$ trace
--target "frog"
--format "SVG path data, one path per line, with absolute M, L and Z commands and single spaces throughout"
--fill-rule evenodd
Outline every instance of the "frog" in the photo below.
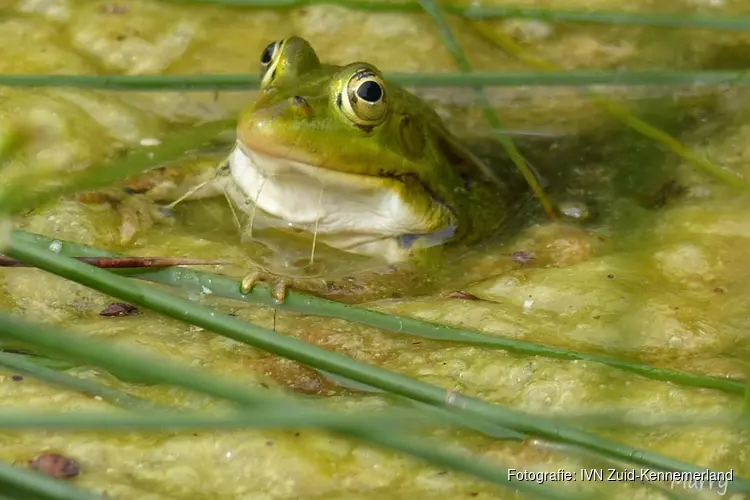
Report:
M 269 226 L 292 227 L 313 235 L 318 242 L 344 252 L 372 257 L 384 262 L 384 269 L 397 269 L 401 263 L 409 262 L 411 269 L 427 271 L 440 263 L 447 250 L 467 247 L 501 231 L 516 208 L 531 197 L 529 187 L 510 161 L 501 168 L 488 164 L 451 132 L 438 114 L 425 100 L 387 79 L 377 67 L 364 61 L 340 65 L 322 63 L 311 44 L 303 38 L 294 36 L 269 43 L 260 56 L 261 83 L 259 97 L 240 113 L 236 130 L 236 144 L 221 167 L 228 198 L 257 223 L 259 213 Z M 272 281 L 272 294 L 281 303 L 289 287 L 310 289 L 310 284 L 256 269 L 242 280 L 241 291 L 246 294 L 260 281 Z M 316 289 L 317 294 L 347 296 L 340 285 L 328 283 Z M 371 273 L 377 280 L 394 282 L 392 275 L 388 271 Z M 418 273 L 406 286 L 427 282 L 427 272 Z M 384 290 L 377 286 L 363 286 L 359 289 Z
M 321 245 L 344 254 L 371 258 L 379 264 L 359 274 L 334 277 L 314 272 L 295 275 L 287 269 L 276 270 L 256 261 L 241 281 L 240 292 L 249 293 L 259 282 L 267 282 L 275 299 L 281 304 L 290 288 L 345 302 L 359 302 L 386 297 L 412 296 L 446 287 L 448 296 L 457 286 L 452 277 L 435 277 L 436 273 L 482 253 L 488 243 L 504 243 L 515 230 L 546 218 L 527 183 L 495 139 L 480 142 L 455 134 L 427 101 L 390 80 L 375 66 L 364 61 L 340 65 L 322 63 L 309 41 L 295 36 L 270 42 L 260 54 L 260 86 L 257 98 L 239 113 L 232 143 L 208 177 L 196 176 L 200 189 L 185 189 L 185 182 L 174 183 L 165 170 L 139 190 L 167 194 L 162 185 L 174 187 L 183 200 L 222 194 L 229 202 L 233 217 L 247 216 L 240 236 L 262 244 L 271 253 L 288 253 L 290 242 L 269 243 L 261 233 L 267 228 L 308 236 L 313 249 Z M 536 168 L 533 172 L 542 186 L 589 197 L 601 187 L 612 183 L 607 169 L 596 168 L 603 150 L 615 156 L 609 131 L 594 131 L 592 136 L 531 140 L 521 150 Z M 632 148 L 631 141 L 620 141 L 624 159 Z M 558 214 L 566 211 L 564 201 L 552 199 Z M 574 219 L 589 212 L 574 204 Z M 495 266 L 494 275 L 503 272 L 502 266 Z M 149 208 L 128 209 L 145 213 Z M 582 171 L 582 165 L 591 163 L 592 167 Z M 565 157 L 574 161 L 565 166 Z
M 430 270 L 450 262 L 448 255 L 452 249 L 454 257 L 503 228 L 521 200 L 533 198 L 526 182 L 510 161 L 492 166 L 450 131 L 438 113 L 422 98 L 387 79 L 377 67 L 364 61 L 340 65 L 322 63 L 312 45 L 302 37 L 293 36 L 269 43 L 261 53 L 259 96 L 239 113 L 233 147 L 211 171 L 169 167 L 155 169 L 115 190 L 85 194 L 87 201 L 108 201 L 117 207 L 122 217 L 121 243 L 126 244 L 136 232 L 165 217 L 153 202 L 197 200 L 222 194 L 230 202 L 232 215 L 246 214 L 251 238 L 257 240 L 256 229 L 275 228 L 310 235 L 314 245 L 324 245 L 346 254 L 373 258 L 379 265 L 358 274 L 335 280 L 311 272 L 296 276 L 287 270 L 277 271 L 256 263 L 241 281 L 240 291 L 247 295 L 258 283 L 267 282 L 276 301 L 283 302 L 290 288 L 340 300 L 353 302 L 435 288 Z M 283 253 L 284 242 L 276 248 Z

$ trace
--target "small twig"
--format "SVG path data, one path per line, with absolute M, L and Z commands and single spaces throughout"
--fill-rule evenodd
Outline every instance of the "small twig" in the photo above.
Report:
M 89 264 L 99 268 L 106 268 L 110 269 L 121 268 L 163 268 L 182 265 L 224 265 L 228 264 L 227 262 L 215 260 L 184 258 L 160 257 L 74 257 L 75 259 Z M 0 254 L 0 267 L 33 267 L 28 264 Z

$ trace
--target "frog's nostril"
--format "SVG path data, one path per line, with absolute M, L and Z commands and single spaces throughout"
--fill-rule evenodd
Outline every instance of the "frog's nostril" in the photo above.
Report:
M 308 117 L 312 117 L 312 109 L 308 102 L 304 98 L 300 96 L 292 96 L 291 101 L 292 105 L 300 116 Z

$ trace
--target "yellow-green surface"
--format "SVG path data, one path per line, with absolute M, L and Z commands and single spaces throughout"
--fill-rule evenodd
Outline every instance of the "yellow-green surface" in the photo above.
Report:
M 660 366 L 704 374 L 742 378 L 746 369 L 750 270 L 746 258 L 750 235 L 750 198 L 711 181 L 623 128 L 576 90 L 526 88 L 488 91 L 506 128 L 577 133 L 594 144 L 593 154 L 572 134 L 538 155 L 550 161 L 558 147 L 560 168 L 596 178 L 590 181 L 573 178 L 570 196 L 595 201 L 601 217 L 585 228 L 538 221 L 464 272 L 491 277 L 464 290 L 486 300 L 468 301 L 435 297 L 371 305 L 378 309 L 453 324 L 489 333 L 580 350 L 598 350 Z M 295 33 L 308 39 L 327 63 L 367 60 L 385 71 L 454 71 L 452 59 L 426 15 L 378 14 L 323 5 L 282 12 L 190 6 L 152 1 L 109 2 L 25 0 L 0 2 L 5 9 L 0 21 L 0 73 L 175 74 L 256 72 L 260 53 L 269 41 Z M 84 470 L 75 483 L 116 498 L 255 499 L 326 498 L 510 498 L 512 494 L 359 443 L 316 432 L 204 432 L 155 435 L 33 432 L 0 434 L 0 458 L 19 464 L 48 449 L 76 458 Z M 324 320 L 195 296 L 223 311 L 333 350 L 445 387 L 541 415 L 560 416 L 604 411 L 646 420 L 661 416 L 705 416 L 739 408 L 742 399 L 716 391 L 687 388 L 638 377 L 595 364 L 519 356 L 496 350 L 428 342 L 334 320 Z M 123 93 L 70 90 L 0 90 L 0 132 L 22 127 L 37 131 L 30 146 L 0 171 L 2 183 L 32 167 L 65 171 L 78 170 L 181 125 L 233 117 L 254 93 Z M 97 315 L 112 299 L 37 270 L 15 269 L 1 272 L 0 304 L 32 319 L 54 322 L 87 335 L 147 350 L 250 383 L 264 383 L 329 397 L 333 405 L 352 406 L 352 398 L 313 371 L 149 312 L 133 317 L 104 319 Z M 489 24 L 536 48 L 547 59 L 570 68 L 692 68 L 742 67 L 747 34 L 545 24 L 534 21 L 500 21 Z M 27 230 L 135 254 L 224 258 L 240 263 L 245 257 L 222 201 L 189 203 L 171 226 L 158 225 L 125 247 L 119 245 L 117 214 L 106 205 L 86 205 L 70 200 L 28 214 L 17 222 Z M 631 97 L 631 108 L 653 119 L 708 157 L 748 178 L 746 95 L 738 89 L 699 89 L 672 95 L 673 89 L 617 91 Z M 750 476 L 746 433 L 721 427 L 606 432 L 613 438 L 691 462 Z M 534 470 L 579 469 L 589 463 L 584 456 L 540 442 L 512 443 L 469 437 L 454 446 L 515 468 Z M 104 407 L 104 403 L 25 378 L 15 383 L 8 372 L 0 375 L 0 399 L 4 408 L 66 410 Z M 466 109 L 472 96 L 467 90 L 421 90 L 454 130 L 486 134 L 480 111 Z M 469 23 L 452 21 L 458 39 L 476 69 L 523 68 L 475 33 Z M 656 210 L 632 201 L 638 185 L 674 165 L 686 194 Z M 179 391 L 128 385 L 85 367 L 70 372 L 100 380 L 156 400 L 201 409 L 217 404 Z M 667 2 L 654 8 L 647 0 L 628 3 L 627 8 L 701 12 L 742 11 L 742 2 Z M 599 484 L 607 498 L 659 498 L 657 491 L 638 484 Z M 553 7 L 617 9 L 621 1 L 545 2 Z M 522 268 L 509 262 L 507 253 L 517 250 L 536 252 L 537 263 Z

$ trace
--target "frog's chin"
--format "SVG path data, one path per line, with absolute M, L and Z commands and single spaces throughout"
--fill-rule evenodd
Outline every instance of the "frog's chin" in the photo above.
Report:
M 293 227 L 317 232 L 319 238 L 329 245 L 349 251 L 382 257 L 389 261 L 404 260 L 409 250 L 403 243 L 404 235 L 427 235 L 436 233 L 428 215 L 420 214 L 403 200 L 394 184 L 397 180 L 365 176 L 324 169 L 289 159 L 271 156 L 253 151 L 238 144 L 230 156 L 229 161 L 232 182 L 227 191 L 235 203 L 249 213 L 256 207 L 263 212 L 267 223 L 269 218 L 277 221 L 271 225 Z M 438 228 L 438 232 L 445 232 L 445 228 Z

